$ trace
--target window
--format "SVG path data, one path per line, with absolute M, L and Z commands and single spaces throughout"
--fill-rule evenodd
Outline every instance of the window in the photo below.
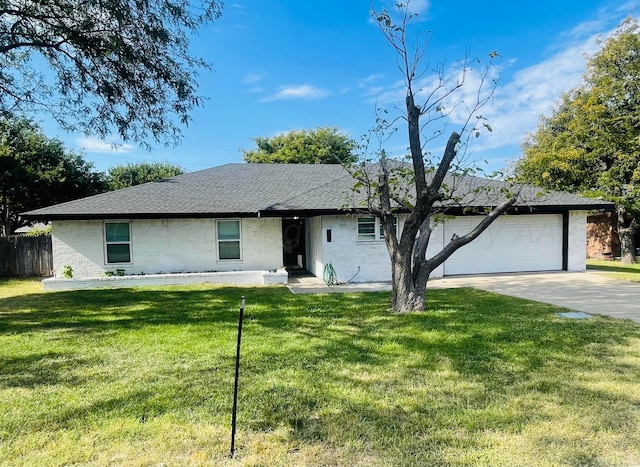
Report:
M 384 239 L 384 235 L 382 223 L 377 218 L 379 226 L 378 230 L 379 234 L 379 239 Z M 395 215 L 393 218 L 393 228 L 396 232 L 397 234 L 397 218 Z
M 219 220 L 217 224 L 218 260 L 237 260 L 241 259 L 241 248 L 240 225 L 240 220 Z
M 382 224 L 378 218 L 366 217 L 361 217 L 357 219 L 358 223 L 358 241 L 365 241 L 384 240 L 384 235 L 382 227 Z M 393 222 L 394 227 L 397 232 L 397 219 L 394 215 Z
M 358 241 L 370 241 L 375 240 L 376 224 L 376 218 L 366 218 L 362 217 L 357 219 L 358 223 Z
M 131 263 L 131 247 L 130 222 L 110 222 L 104 224 L 105 234 L 105 243 L 106 263 Z

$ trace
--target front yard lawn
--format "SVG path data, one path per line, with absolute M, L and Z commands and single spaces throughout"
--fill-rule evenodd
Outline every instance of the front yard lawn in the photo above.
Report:
M 429 290 L 428 313 L 395 315 L 389 312 L 390 293 L 291 295 L 286 288 L 246 288 L 194 286 L 43 293 L 34 282 L 1 281 L 0 294 L 0 465 L 5 466 L 321 466 L 576 466 L 631 465 L 640 463 L 640 325 L 602 317 L 583 320 L 560 319 L 554 306 L 469 289 Z M 238 306 L 242 294 L 248 300 L 243 338 L 236 459 L 228 459 Z
M 632 264 L 622 264 L 619 260 L 613 261 L 589 259 L 587 261 L 587 269 L 601 272 L 607 276 L 615 279 L 636 282 L 640 282 L 640 263 Z

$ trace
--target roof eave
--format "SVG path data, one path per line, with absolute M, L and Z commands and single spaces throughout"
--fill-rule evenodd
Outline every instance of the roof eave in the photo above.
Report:
M 21 215 L 26 219 L 36 221 L 85 220 L 124 219 L 159 219 L 212 218 L 241 218 L 264 217 L 313 217 L 323 215 L 341 215 L 362 211 L 356 208 L 346 209 L 326 208 L 324 209 L 269 209 L 256 212 L 207 212 L 185 213 L 88 213 L 45 214 L 25 213 Z M 510 208 L 508 213 L 513 214 L 536 213 L 555 213 L 569 211 L 594 211 L 610 212 L 615 210 L 615 203 L 595 203 L 591 204 L 536 205 L 521 205 Z M 441 212 L 454 215 L 468 214 L 469 209 L 474 210 L 482 210 L 482 206 L 469 207 L 465 208 L 459 206 L 443 208 Z
M 80 213 L 76 214 L 32 214 L 24 213 L 23 218 L 30 220 L 46 220 L 50 221 L 71 220 L 92 220 L 115 219 L 169 219 L 174 218 L 178 219 L 193 218 L 242 218 L 259 217 L 258 212 L 237 212 L 215 213 L 208 213 L 205 212 L 201 213 L 98 213 L 84 214 Z

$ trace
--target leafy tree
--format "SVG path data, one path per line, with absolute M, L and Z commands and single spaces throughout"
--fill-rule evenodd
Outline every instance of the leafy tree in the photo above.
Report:
M 628 18 L 618 28 L 615 34 L 601 44 L 601 49 L 589 60 L 582 85 L 564 95 L 550 117 L 542 118 L 536 131 L 523 146 L 523 156 L 515 165 L 516 176 L 521 180 L 544 187 L 581 193 L 587 196 L 600 197 L 616 203 L 619 236 L 621 240 L 622 260 L 628 263 L 634 262 L 634 237 L 640 225 L 640 32 L 638 22 Z
M 95 194 L 106 191 L 107 187 L 104 181 L 104 174 L 93 171 L 93 165 L 87 162 L 79 155 L 67 151 L 61 141 L 44 136 L 38 126 L 25 118 L 6 118 L 0 118 L 0 236 L 10 235 L 17 229 L 31 224 L 20 216 L 22 212 Z
M 243 150 L 243 157 L 246 162 L 253 163 L 303 163 L 307 164 L 322 163 L 333 164 L 351 162 L 356 160 L 354 153 L 357 144 L 343 133 L 338 132 L 337 128 L 327 127 L 321 127 L 314 130 L 299 130 L 281 134 L 271 137 L 258 137 L 254 138 L 257 148 L 252 150 Z
M 201 103 L 195 79 L 197 71 L 207 65 L 203 60 L 190 56 L 188 35 L 219 16 L 221 3 L 214 0 L 174 0 L 152 1 L 126 0 L 97 1 L 93 0 L 2 0 L 0 4 L 0 112 L 48 111 L 64 127 L 104 136 L 116 130 L 123 139 L 143 142 L 150 136 L 165 143 L 178 141 L 180 131 L 175 119 L 183 124 L 188 123 L 190 110 Z M 39 71 L 48 68 L 48 73 Z
M 366 211 L 380 220 L 392 266 L 392 288 L 393 310 L 397 312 L 421 311 L 425 309 L 425 296 L 429 274 L 460 248 L 477 238 L 495 220 L 517 201 L 517 195 L 512 192 L 495 192 L 490 184 L 470 187 L 463 182 L 469 178 L 460 177 L 474 170 L 465 163 L 464 148 L 470 137 L 479 135 L 481 129 L 492 130 L 478 112 L 491 98 L 494 89 L 486 90 L 490 68 L 486 68 L 480 74 L 475 102 L 458 102 L 454 97 L 463 87 L 470 69 L 468 60 L 463 63 L 461 72 L 454 77 L 447 77 L 442 68 L 435 70 L 435 76 L 425 76 L 427 68 L 421 66 L 429 39 L 416 47 L 408 37 L 409 22 L 417 15 L 410 13 L 408 3 L 396 5 L 401 19 L 395 23 L 388 11 L 372 12 L 386 40 L 397 53 L 397 61 L 405 83 L 405 108 L 401 116 L 391 121 L 386 120 L 383 113 L 379 113 L 376 127 L 365 141 L 365 157 L 350 169 L 357 180 L 353 191 L 366 195 Z M 481 196 L 489 208 L 478 213 L 486 216 L 469 232 L 460 236 L 456 235 L 438 252 L 429 259 L 426 255 L 433 226 L 442 212 L 441 205 L 464 206 L 465 201 L 477 196 Z M 408 162 L 393 160 L 383 148 L 390 131 L 395 131 L 395 122 L 401 119 L 407 123 L 409 150 Z M 431 161 L 425 146 L 443 132 L 440 127 L 433 126 L 438 123 L 455 124 L 457 120 L 449 118 L 454 111 L 461 112 L 464 106 L 467 117 L 449 137 L 440 160 Z M 401 234 L 397 234 L 395 217 L 398 212 L 408 212 Z M 374 165 L 367 162 L 373 159 L 377 160 Z
M 115 190 L 154 181 L 158 181 L 176 176 L 184 173 L 184 169 L 180 166 L 169 163 L 163 163 L 159 162 L 149 163 L 143 162 L 143 163 L 120 165 L 114 166 L 109 169 L 107 178 L 110 189 Z

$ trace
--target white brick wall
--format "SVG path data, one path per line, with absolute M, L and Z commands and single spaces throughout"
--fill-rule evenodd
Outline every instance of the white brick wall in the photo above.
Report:
M 320 244 L 322 251 L 321 260 L 316 257 L 314 259 L 315 269 L 309 271 L 318 277 L 322 277 L 324 264 L 332 263 L 340 281 L 348 281 L 355 275 L 352 282 L 385 281 L 391 281 L 391 264 L 386 245 L 384 240 L 362 241 L 357 241 L 357 216 L 323 216 L 320 225 L 313 223 L 313 229 L 321 229 Z M 442 224 L 437 224 L 434 228 L 427 253 L 428 258 L 437 252 L 443 247 L 443 231 Z M 442 277 L 444 269 L 440 266 L 432 272 L 431 277 Z M 326 238 L 326 229 L 332 229 L 332 243 L 327 243 Z M 398 229 L 402 229 L 404 217 L 400 216 Z
M 587 215 L 587 211 L 570 211 L 569 214 L 568 264 L 568 271 L 584 271 L 586 268 L 586 245 L 587 241 L 586 237 Z
M 103 226 L 103 221 L 53 221 L 52 226 L 54 268 L 56 277 L 61 277 L 63 266 L 71 264 L 76 278 L 97 277 L 119 268 L 125 269 L 126 274 L 250 270 L 271 270 L 282 266 L 282 237 L 281 220 L 277 218 L 246 218 L 241 220 L 242 261 L 221 261 L 217 260 L 216 227 L 215 219 L 179 219 L 131 220 L 131 242 L 132 264 L 105 264 Z
M 226 269 L 222 269 L 220 263 L 218 263 L 218 270 L 231 270 L 237 269 L 248 270 L 275 269 L 283 266 L 283 251 L 282 222 L 280 218 L 263 218 L 255 219 L 251 218 L 242 220 L 243 253 L 242 268 L 232 267 Z
M 71 265 L 74 277 L 90 277 L 102 275 L 104 270 L 104 255 L 102 221 L 52 221 L 52 246 L 54 275 L 61 278 L 64 265 Z
M 348 281 L 355 275 L 354 282 L 380 281 L 391 281 L 391 269 L 389 257 L 384 240 L 368 241 L 357 241 L 357 222 L 355 216 L 322 216 L 322 232 L 323 264 L 331 263 L 337 274 L 339 281 Z M 332 241 L 328 244 L 326 237 L 326 229 L 332 229 Z
M 63 266 L 71 264 L 76 278 L 99 277 L 106 271 L 122 267 L 128 274 L 249 270 L 270 270 L 282 266 L 282 228 L 280 218 L 251 218 L 241 220 L 242 261 L 218 261 L 216 251 L 216 219 L 168 219 L 131 221 L 132 247 L 132 265 L 105 265 L 102 221 L 53 221 L 52 226 L 55 277 L 61 277 Z M 338 275 L 338 280 L 347 281 L 355 275 L 354 282 L 387 281 L 391 279 L 391 265 L 384 240 L 357 241 L 357 222 L 355 216 L 337 215 L 310 218 L 307 222 L 308 238 L 308 250 L 307 267 L 315 276 L 322 277 L 324 265 L 331 262 Z M 586 253 L 586 211 L 571 211 L 569 219 L 569 239 L 568 268 L 572 271 L 584 270 Z M 428 258 L 441 249 L 444 243 L 444 230 L 441 223 L 434 227 L 427 253 Z M 442 277 L 443 271 L 442 265 L 432 273 L 432 277 Z M 332 229 L 332 241 L 327 243 L 326 230 Z

